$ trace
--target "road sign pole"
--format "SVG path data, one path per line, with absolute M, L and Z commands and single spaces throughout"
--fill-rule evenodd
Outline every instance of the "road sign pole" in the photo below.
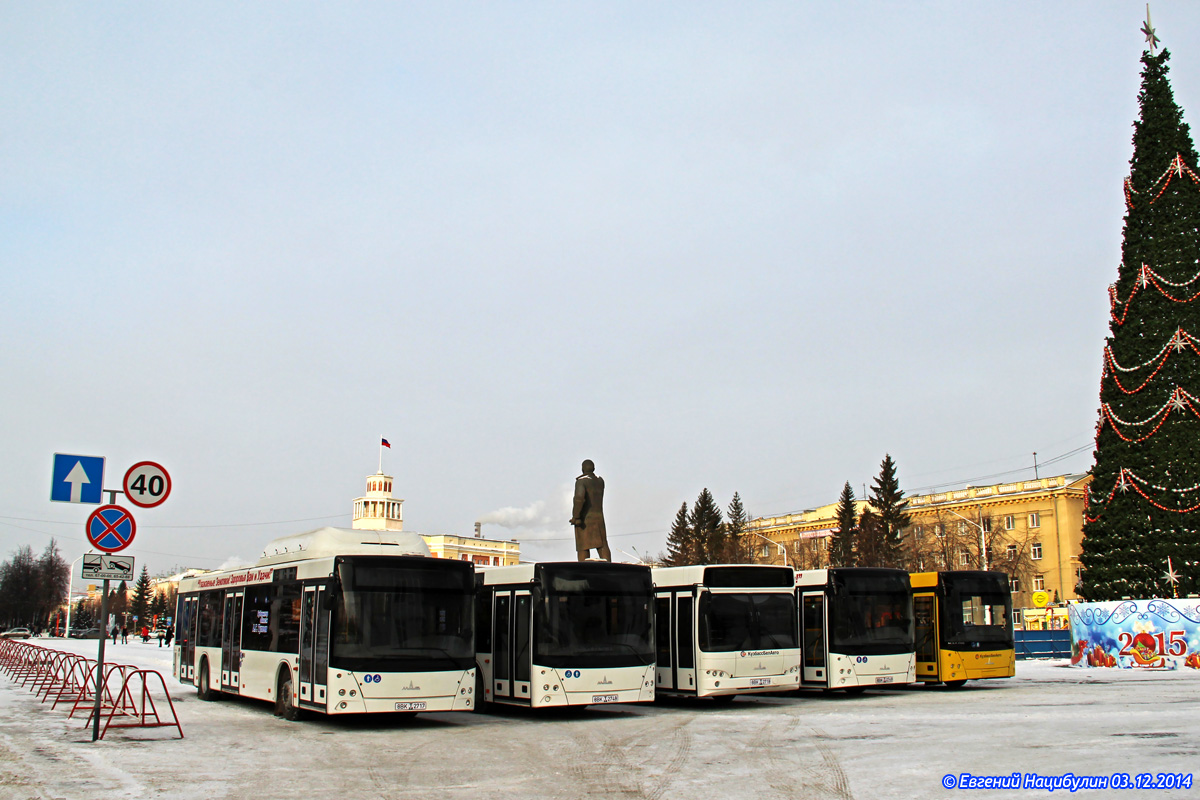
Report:
M 102 596 L 100 612 L 100 631 L 97 666 L 95 697 L 93 715 L 93 725 L 92 742 L 99 740 L 99 732 L 102 690 L 104 686 L 104 657 L 106 641 L 109 631 L 107 619 L 108 605 L 109 579 L 104 579 L 102 586 Z

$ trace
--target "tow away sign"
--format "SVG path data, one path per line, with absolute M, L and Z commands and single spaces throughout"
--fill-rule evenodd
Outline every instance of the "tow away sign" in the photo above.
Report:
M 82 559 L 81 576 L 82 580 L 123 580 L 130 583 L 134 580 L 134 557 L 128 556 L 108 554 L 85 554 Z

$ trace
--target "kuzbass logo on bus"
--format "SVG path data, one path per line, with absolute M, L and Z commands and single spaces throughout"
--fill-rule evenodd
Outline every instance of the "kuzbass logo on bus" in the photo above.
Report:
M 759 651 L 741 651 L 740 657 L 744 658 L 749 657 L 759 657 L 780 655 L 780 651 L 776 650 L 761 650 Z

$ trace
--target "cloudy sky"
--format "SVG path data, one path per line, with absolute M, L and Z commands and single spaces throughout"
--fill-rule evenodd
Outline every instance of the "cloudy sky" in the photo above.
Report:
M 617 554 L 661 552 L 674 512 L 707 486 L 725 507 L 736 490 L 754 516 L 833 503 L 846 480 L 860 493 L 890 452 L 906 491 L 1031 478 L 1035 451 L 1044 475 L 1088 470 L 1107 314 L 1106 288 L 1118 272 L 1125 177 L 1141 67 L 1143 2 L 411 3 L 0 4 L 0 557 L 56 539 L 70 559 L 84 552 L 86 507 L 48 501 L 54 452 L 107 456 L 106 487 L 141 459 L 162 462 L 175 484 L 165 505 L 140 512 L 133 554 L 153 571 L 255 559 L 268 539 L 326 524 L 349 525 L 351 505 L 381 457 L 403 498 L 406 528 L 424 533 L 472 533 L 521 540 L 526 558 L 573 558 L 567 495 L 585 457 L 606 480 L 609 536 Z M 1200 110 L 1200 7 L 1175 0 L 1152 7 L 1187 120 Z

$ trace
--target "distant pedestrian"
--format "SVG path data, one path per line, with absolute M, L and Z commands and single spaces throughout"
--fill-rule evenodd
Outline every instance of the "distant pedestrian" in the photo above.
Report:
M 158 645 L 160 648 L 163 646 L 165 633 L 163 629 L 159 628 L 156 633 L 157 635 Z
M 119 632 L 118 626 L 114 625 L 111 631 L 114 646 L 117 642 L 117 639 Z
M 121 644 L 127 644 L 128 640 L 128 626 L 124 624 L 121 628 Z
M 165 642 L 167 647 L 171 646 L 173 639 L 173 628 L 167 628 L 165 636 Z
M 148 643 L 149 639 L 149 630 L 147 626 L 143 626 L 141 629 L 141 636 L 143 643 Z

